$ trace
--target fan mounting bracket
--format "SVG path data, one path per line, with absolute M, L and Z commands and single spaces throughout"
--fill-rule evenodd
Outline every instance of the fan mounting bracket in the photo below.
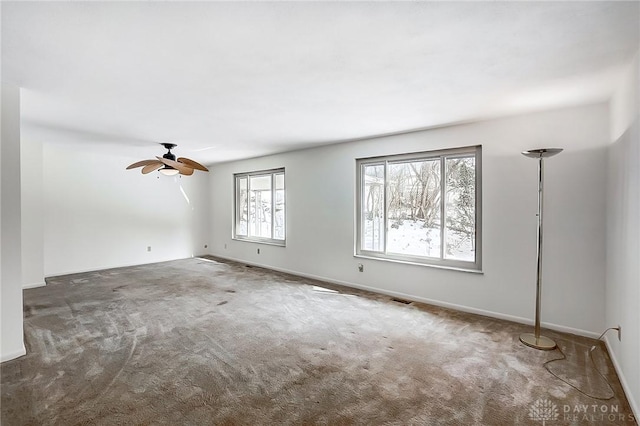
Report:
M 176 145 L 178 144 L 168 143 L 159 143 L 164 146 L 165 149 L 170 150 L 178 146 Z

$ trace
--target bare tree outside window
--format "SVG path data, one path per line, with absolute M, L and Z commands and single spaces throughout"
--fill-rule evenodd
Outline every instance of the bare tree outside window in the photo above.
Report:
M 389 259 L 480 270 L 480 259 L 478 247 L 479 227 L 479 161 L 482 149 L 475 147 L 357 160 L 359 184 L 358 217 L 359 222 L 356 254 Z
M 464 158 L 446 158 L 446 173 L 447 177 L 446 190 L 446 215 L 445 242 L 446 248 L 444 254 L 446 258 L 472 261 L 475 250 L 475 157 L 466 157 Z
M 380 251 L 384 246 L 384 234 L 383 230 L 384 222 L 384 165 L 368 165 L 363 167 L 363 176 L 364 181 L 363 186 L 363 215 L 365 219 L 362 223 L 363 227 L 362 234 L 363 238 L 362 243 L 366 250 Z
M 388 215 L 387 219 L 388 241 L 387 251 L 393 253 L 434 257 L 438 257 L 440 253 L 440 229 L 441 197 L 440 184 L 441 180 L 440 161 L 432 160 L 392 163 L 388 163 Z

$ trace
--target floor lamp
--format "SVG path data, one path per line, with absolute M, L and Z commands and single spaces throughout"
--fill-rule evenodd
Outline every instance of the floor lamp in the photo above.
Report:
M 536 349 L 547 350 L 551 350 L 556 347 L 556 343 L 551 339 L 540 334 L 540 318 L 541 304 L 542 282 L 542 251 L 543 229 L 543 159 L 559 154 L 563 149 L 555 148 L 544 148 L 525 151 L 521 153 L 526 157 L 538 159 L 538 211 L 537 216 L 538 220 L 537 231 L 537 273 L 536 296 L 535 326 L 534 333 L 525 333 L 520 335 L 520 341 L 524 344 Z

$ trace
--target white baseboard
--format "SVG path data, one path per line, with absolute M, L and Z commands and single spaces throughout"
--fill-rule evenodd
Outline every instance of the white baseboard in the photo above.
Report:
M 472 307 L 422 297 L 363 285 L 306 273 L 248 261 L 231 257 L 212 254 L 211 256 L 229 260 L 286 273 L 306 278 L 322 281 L 372 292 L 433 305 L 465 312 L 529 325 L 533 325 L 534 321 L 530 319 Z M 599 333 L 546 322 L 542 322 L 541 325 L 546 328 L 553 330 L 582 336 L 592 338 L 599 338 Z
M 39 282 L 27 284 L 23 284 L 23 290 L 26 289 L 28 289 L 42 287 L 46 286 L 46 284 L 43 280 L 43 282 Z
M 97 272 L 114 269 L 139 266 L 149 265 L 177 260 L 187 259 L 199 257 L 197 254 L 192 256 L 183 258 L 177 258 L 159 259 L 152 262 L 136 263 L 124 264 L 115 266 L 92 268 L 94 269 L 86 269 L 74 270 L 59 272 L 53 274 L 49 274 L 45 275 L 45 278 L 52 278 L 61 276 L 70 275 L 93 272 Z
M 603 338 L 610 358 L 611 359 L 626 396 L 628 401 L 630 405 L 636 420 L 640 419 L 640 408 L 638 405 L 638 401 L 632 393 L 627 381 L 626 381 L 624 373 L 614 351 L 609 341 L 608 335 Z
M 22 348 L 16 351 L 7 353 L 4 353 L 0 355 L 0 362 L 3 362 L 15 359 L 24 355 L 26 355 L 26 350 L 23 342 L 22 347 Z

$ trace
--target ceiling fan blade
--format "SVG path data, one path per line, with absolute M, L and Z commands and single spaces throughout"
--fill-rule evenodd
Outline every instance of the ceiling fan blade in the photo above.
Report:
M 185 167 L 185 169 L 183 172 L 181 169 L 180 174 L 183 175 L 189 176 L 192 175 L 194 173 L 194 169 L 189 167 Z
M 189 169 L 190 168 L 183 164 L 176 161 L 175 161 L 160 157 L 155 157 L 164 164 L 177 170 L 182 173 L 182 172 L 186 172 L 188 173 L 187 169 Z
M 142 168 L 142 174 L 147 174 L 152 172 L 163 166 L 163 163 L 159 161 L 154 161 L 154 163 L 149 164 Z
M 191 168 L 203 171 L 208 172 L 208 169 L 206 167 L 195 161 L 184 157 L 181 157 L 177 159 L 177 161 L 182 163 Z
M 132 164 L 125 168 L 127 170 L 139 167 L 144 166 L 157 162 L 157 160 L 143 160 Z

